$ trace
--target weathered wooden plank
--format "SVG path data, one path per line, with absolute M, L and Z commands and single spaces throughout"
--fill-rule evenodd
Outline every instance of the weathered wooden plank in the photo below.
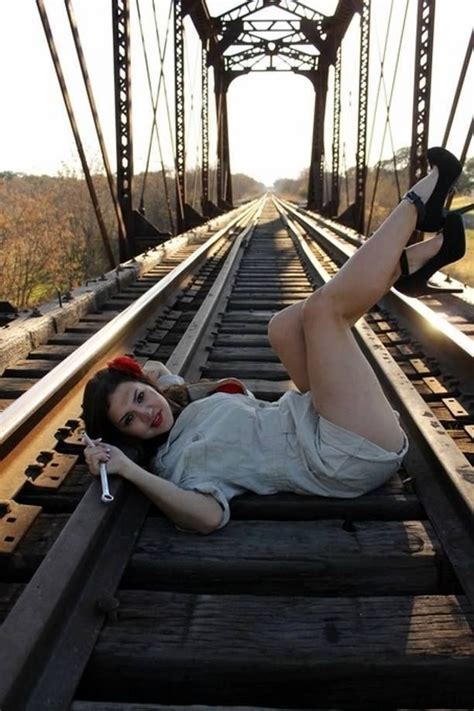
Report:
M 402 706 L 413 708 L 468 706 L 474 697 L 474 638 L 472 634 L 473 612 L 464 598 L 451 596 L 328 598 L 193 595 L 139 591 L 124 591 L 119 594 L 118 620 L 104 627 L 85 674 L 78 694 L 97 699 L 143 702 L 266 705 L 313 708 L 332 704 L 350 708 L 392 709 Z
M 470 323 L 465 323 L 463 324 L 457 324 L 457 328 L 466 335 L 474 337 L 474 324 Z
M 245 323 L 242 317 L 240 323 L 235 322 L 228 324 L 223 323 L 219 328 L 219 334 L 247 334 L 251 335 L 253 334 L 258 335 L 267 334 L 268 330 L 268 322 L 257 321 Z
M 289 287 L 294 286 L 310 288 L 310 283 L 306 275 L 302 274 L 298 275 L 272 274 L 264 273 L 253 277 L 252 275 L 243 277 L 238 275 L 234 283 L 236 287 L 240 286 L 244 288 L 248 286 L 252 287 L 261 285 L 278 287 L 280 286 Z
M 259 379 L 264 378 L 279 380 L 288 379 L 288 374 L 282 363 L 255 363 L 243 361 L 233 361 L 232 364 L 221 363 L 209 360 L 202 369 L 202 373 L 203 377 L 216 378 L 228 377 L 233 376 L 239 378 L 245 378 L 250 377 Z
M 104 324 L 103 322 L 81 322 L 76 325 L 68 327 L 65 330 L 66 333 L 75 333 L 92 334 L 97 332 L 103 328 Z
M 17 583 L 8 583 L 0 582 L 0 624 L 4 620 L 20 595 L 24 591 L 25 585 Z
M 348 523 L 342 520 L 288 521 L 231 521 L 226 528 L 206 538 L 189 533 L 177 537 L 175 527 L 165 519 L 151 518 L 146 523 L 123 580 L 126 586 L 201 592 L 232 592 L 268 594 L 391 594 L 451 592 L 454 587 L 449 575 L 450 569 L 430 526 L 417 521 L 399 522 L 361 521 Z
M 108 312 L 90 313 L 86 314 L 81 318 L 80 323 L 87 322 L 106 323 L 110 321 L 111 317 L 110 311 L 106 311 Z
M 56 360 L 46 359 L 36 359 L 28 360 L 29 359 L 16 362 L 13 366 L 9 367 L 5 370 L 4 375 L 7 378 L 14 378 L 18 377 L 25 378 L 40 378 L 55 368 L 60 359 Z
M 16 499 L 20 504 L 35 505 L 42 506 L 44 514 L 72 512 L 75 508 L 84 494 L 91 484 L 92 478 L 89 473 L 86 465 L 76 464 L 65 480 L 58 489 L 54 490 L 35 486 L 30 483 L 26 483 L 22 488 Z
M 33 359 L 37 358 L 41 360 L 48 359 L 61 361 L 76 350 L 76 345 L 53 345 L 45 344 L 32 351 L 28 354 L 28 358 Z
M 281 298 L 277 297 L 273 298 L 252 298 L 254 299 L 236 298 L 230 297 L 227 306 L 228 310 L 257 309 L 261 310 L 264 309 L 280 310 L 301 300 L 299 297 L 295 298 Z
M 110 301 L 106 302 L 103 306 L 104 311 L 121 311 L 128 307 L 135 299 L 129 296 L 122 297 L 118 296 L 114 296 Z
M 248 265 L 244 266 L 238 271 L 241 278 L 256 277 L 267 275 L 278 274 L 278 270 L 283 268 L 288 277 L 300 276 L 304 276 L 305 272 L 300 265 L 296 264 L 293 266 L 287 264 L 275 263 L 270 263 L 268 259 L 262 260 L 260 264 L 256 263 L 252 266 Z
M 87 338 L 84 334 L 66 333 L 62 333 L 64 334 L 59 334 L 48 339 L 48 345 L 74 345 L 78 346 L 85 342 Z
M 167 705 L 155 704 L 127 703 L 100 701 L 86 701 L 78 700 L 73 702 L 70 707 L 70 711 L 281 711 L 281 709 L 260 706 L 256 707 L 252 706 L 214 706 L 196 704 L 186 705 L 165 704 Z M 286 708 L 285 711 L 298 711 L 295 709 L 290 709 Z M 313 707 L 312 711 L 322 711 Z
M 2 556 L 1 564 L 3 582 L 26 582 L 40 564 L 58 536 L 68 519 L 68 515 L 54 515 L 40 514 L 17 547 L 11 555 Z
M 0 380 L 0 398 L 12 399 L 19 397 L 36 383 L 39 379 L 31 378 L 10 378 L 2 377 Z
M 222 322 L 223 325 L 227 325 L 233 323 L 239 323 L 250 324 L 257 323 L 261 324 L 269 321 L 273 314 L 273 310 L 260 310 L 252 309 L 250 310 L 244 310 L 240 313 L 237 311 L 231 312 L 227 312 L 223 315 Z
M 232 519 L 243 520 L 310 520 L 330 518 L 339 519 L 349 522 L 360 520 L 403 520 L 424 518 L 424 511 L 418 499 L 414 494 L 406 492 L 399 477 L 395 476 L 385 485 L 361 497 L 350 499 L 310 496 L 301 496 L 283 493 L 267 496 L 260 496 L 253 494 L 247 494 L 234 498 L 231 502 Z
M 238 297 L 247 297 L 263 295 L 265 298 L 285 296 L 287 298 L 303 298 L 312 293 L 312 289 L 304 286 L 299 287 L 290 285 L 286 287 L 277 285 L 266 286 L 261 284 L 252 287 L 248 285 L 244 287 L 237 287 L 232 290 L 232 295 Z
M 451 429 L 447 428 L 447 431 L 450 436 L 456 443 L 463 453 L 468 454 L 472 457 L 474 454 L 474 439 L 468 434 L 469 426 L 468 424 L 467 427 L 461 430 Z M 472 427 L 474 432 L 474 426 L 472 425 L 469 427 Z
M 214 341 L 213 347 L 217 348 L 221 346 L 236 347 L 251 347 L 268 346 L 270 342 L 267 335 L 255 334 L 220 334 Z
M 13 397 L 11 398 L 0 398 L 0 411 L 4 411 L 8 406 L 14 402 L 14 398 Z
M 146 292 L 153 286 L 149 283 L 136 282 L 129 285 L 119 293 L 127 295 L 133 295 L 142 294 Z M 155 284 L 157 280 L 154 280 Z
M 236 348 L 219 346 L 212 349 L 211 357 L 213 362 L 224 362 L 246 360 L 254 362 L 265 362 L 269 363 L 274 362 L 281 363 L 277 355 L 270 345 L 266 347 L 261 347 L 241 346 Z

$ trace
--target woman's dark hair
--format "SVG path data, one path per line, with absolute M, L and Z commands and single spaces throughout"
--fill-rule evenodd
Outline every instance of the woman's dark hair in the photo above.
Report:
M 82 416 L 87 434 L 94 439 L 101 437 L 106 442 L 117 446 L 135 461 L 146 458 L 155 452 L 157 447 L 166 442 L 169 433 L 165 433 L 151 440 L 141 440 L 128 436 L 116 428 L 109 419 L 110 398 L 118 386 L 125 382 L 140 382 L 151 386 L 165 398 L 169 404 L 175 420 L 189 402 L 189 395 L 186 385 L 177 385 L 167 388 L 165 392 L 158 388 L 155 382 L 142 372 L 134 374 L 113 368 L 108 367 L 97 372 L 87 384 L 85 388 L 82 406 L 83 410 Z

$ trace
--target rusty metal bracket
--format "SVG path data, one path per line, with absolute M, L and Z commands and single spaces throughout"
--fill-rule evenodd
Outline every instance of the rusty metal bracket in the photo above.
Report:
M 0 503 L 0 554 L 12 554 L 37 517 L 42 511 L 43 507 L 19 504 L 12 500 L 2 500 Z
M 33 486 L 39 488 L 57 489 L 63 483 L 65 479 L 77 462 L 78 456 L 67 454 L 60 454 L 54 451 L 45 451 L 40 453 L 35 462 L 27 467 L 25 474 L 29 483 Z

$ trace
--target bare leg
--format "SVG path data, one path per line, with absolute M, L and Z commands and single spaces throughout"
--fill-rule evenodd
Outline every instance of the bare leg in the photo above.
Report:
M 398 450 L 402 444 L 402 437 L 397 420 L 374 374 L 357 345 L 349 329 L 355 321 L 383 296 L 400 274 L 398 263 L 400 255 L 414 228 L 416 220 L 416 211 L 410 203 L 402 202 L 373 236 L 346 264 L 334 278 L 302 303 L 293 306 L 283 312 L 288 323 L 293 322 L 293 331 L 286 330 L 286 342 L 293 343 L 293 352 L 282 359 L 298 387 L 303 391 L 311 389 L 314 405 L 318 412 L 336 424 L 362 435 L 387 449 Z M 436 182 L 437 169 L 415 186 L 416 191 L 426 202 Z M 410 264 L 416 264 L 416 259 L 423 260 L 421 249 L 425 250 L 427 261 L 439 248 L 441 241 L 435 238 L 439 243 L 420 245 L 416 253 L 412 250 Z M 269 336 L 272 343 L 276 342 L 276 319 L 269 329 Z
M 306 299 L 284 309 L 276 314 L 269 323 L 268 334 L 270 342 L 293 381 L 301 392 L 307 392 L 310 388 L 306 359 L 306 344 L 304 338 L 303 315 L 303 306 Z M 416 244 L 407 248 L 406 251 L 410 273 L 415 272 L 438 252 L 442 243 L 442 235 L 438 235 L 428 240 Z M 397 263 L 389 286 L 392 286 L 401 274 L 399 263 Z M 355 311 L 347 321 L 352 325 L 364 314 L 365 310 L 360 313 Z
M 268 337 L 271 345 L 286 369 L 291 379 L 299 390 L 304 393 L 310 389 L 306 359 L 306 346 L 302 316 L 304 300 L 287 307 L 273 316 L 268 325 Z

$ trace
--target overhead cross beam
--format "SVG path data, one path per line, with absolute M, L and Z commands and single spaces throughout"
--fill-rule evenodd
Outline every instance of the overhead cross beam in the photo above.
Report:
M 218 200 L 225 207 L 231 195 L 226 95 L 232 79 L 252 71 L 291 71 L 307 77 L 313 84 L 316 94 L 310 177 L 308 189 L 308 204 L 319 209 L 323 208 L 324 146 L 324 125 L 329 65 L 336 65 L 337 51 L 354 14 L 358 12 L 362 15 L 361 60 L 361 98 L 357 156 L 358 174 L 355 212 L 360 215 L 365 192 L 365 168 L 360 161 L 365 159 L 365 139 L 367 119 L 368 51 L 368 14 L 369 0 L 339 0 L 333 16 L 327 16 L 297 0 L 248 0 L 216 17 L 210 17 L 205 0 L 177 0 L 182 4 L 183 12 L 190 15 L 202 41 L 206 46 L 208 64 L 214 67 L 218 118 Z M 254 16 L 262 10 L 271 8 L 282 12 L 280 16 L 270 17 Z M 337 209 L 338 196 L 334 195 L 330 203 L 333 209 Z M 337 159 L 333 159 L 333 169 L 337 169 Z M 338 125 L 335 130 L 338 141 Z M 337 150 L 333 146 L 333 157 Z
M 290 12 L 299 17 L 314 20 L 324 18 L 324 15 L 313 8 L 308 7 L 298 0 L 249 0 L 220 15 L 218 19 L 221 23 L 237 19 L 241 19 L 265 8 L 273 7 Z

